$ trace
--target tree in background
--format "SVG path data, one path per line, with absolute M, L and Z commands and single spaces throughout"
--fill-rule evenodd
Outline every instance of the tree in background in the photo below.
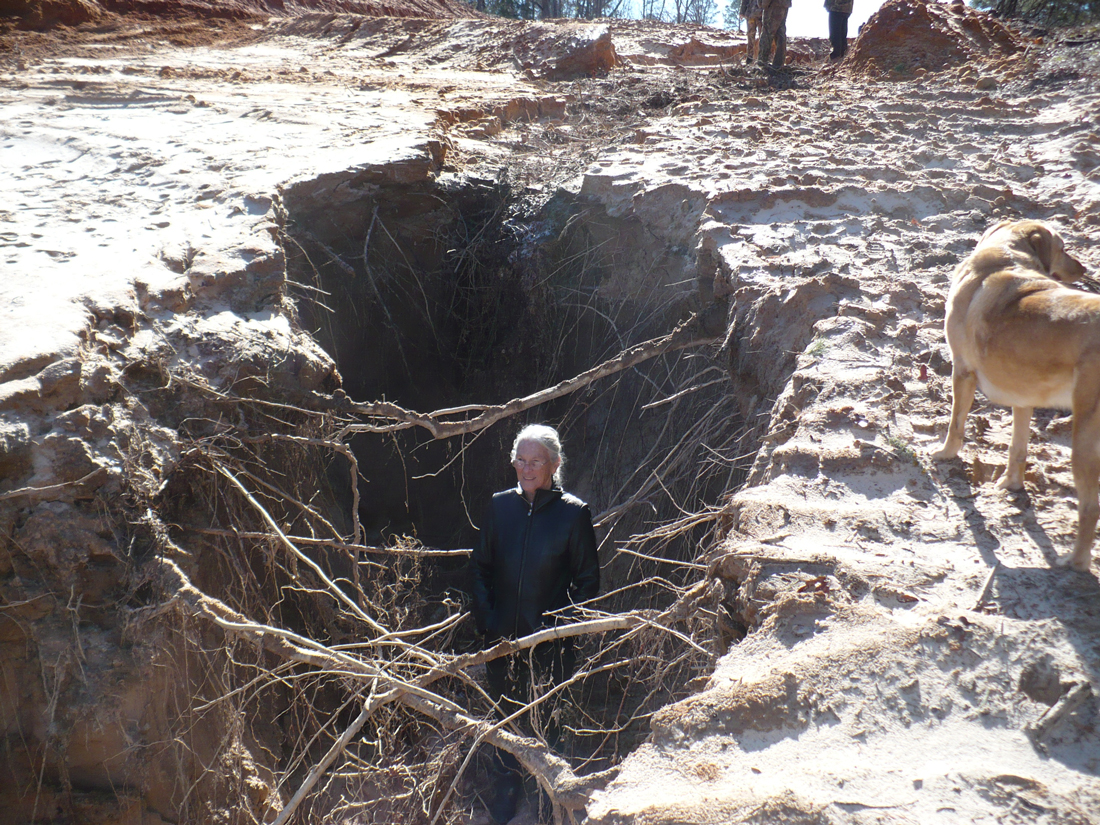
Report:
M 601 18 L 637 18 L 645 20 L 702 25 L 711 25 L 717 17 L 717 0 L 467 0 L 479 11 L 507 18 L 528 20 L 558 18 L 592 19 Z M 732 0 L 736 6 L 738 0 Z
M 671 11 L 659 17 L 647 18 L 667 22 L 680 24 L 709 25 L 714 21 L 717 15 L 717 0 L 667 0 L 671 7 Z M 668 7 L 662 2 L 662 12 Z
M 687 13 L 684 22 L 691 23 L 697 25 L 711 25 L 715 22 L 717 15 L 717 0 L 690 0 L 687 5 Z
M 741 27 L 741 19 L 740 14 L 741 0 L 727 0 L 723 14 L 723 22 L 724 28 L 733 31 L 738 31 Z
M 591 19 L 606 17 L 629 17 L 629 0 L 467 0 L 479 11 L 501 17 L 528 20 L 560 18 Z
M 1046 26 L 1073 26 L 1100 20 L 1100 0 L 973 0 L 973 5 L 977 8 L 990 11 L 998 17 L 1015 19 Z
M 625 18 L 630 17 L 629 3 L 625 0 L 558 0 L 558 2 L 568 2 L 572 7 L 572 13 L 566 13 L 559 16 L 583 19 L 612 18 Z

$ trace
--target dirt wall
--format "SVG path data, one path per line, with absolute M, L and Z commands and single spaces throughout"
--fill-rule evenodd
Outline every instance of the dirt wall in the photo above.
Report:
M 416 17 L 442 19 L 475 17 L 479 14 L 471 7 L 457 0 L 395 0 L 391 2 L 376 0 L 182 0 L 170 2 L 163 0 L 0 0 L 0 19 L 7 17 L 15 18 L 29 28 L 48 28 L 61 25 L 69 27 L 100 20 L 111 15 L 145 15 L 184 19 L 220 18 L 231 19 L 257 18 L 271 16 L 292 16 L 316 12 L 361 14 L 369 16 Z

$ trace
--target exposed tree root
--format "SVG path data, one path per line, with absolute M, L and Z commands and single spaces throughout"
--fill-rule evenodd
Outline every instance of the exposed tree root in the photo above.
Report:
M 351 500 L 357 511 L 359 466 L 346 441 L 353 434 L 419 427 L 439 439 L 476 432 L 510 416 L 593 384 L 662 354 L 713 342 L 688 321 L 669 335 L 638 345 L 567 381 L 504 405 L 446 409 L 423 415 L 385 404 L 352 404 L 321 398 L 320 411 L 266 397 L 238 397 L 195 373 L 159 377 L 153 393 L 181 384 L 212 408 L 207 420 L 238 422 L 197 436 L 182 447 L 174 484 L 159 500 L 139 496 L 131 521 L 157 551 L 135 586 L 156 581 L 166 600 L 134 616 L 141 623 L 174 610 L 187 614 L 183 644 L 201 658 L 214 687 L 185 712 L 217 713 L 237 722 L 246 738 L 257 703 L 278 703 L 283 726 L 276 789 L 247 815 L 280 825 L 295 819 L 339 823 L 367 811 L 372 820 L 453 823 L 470 799 L 470 776 L 482 771 L 474 757 L 482 743 L 511 753 L 546 792 L 558 821 L 577 818 L 591 794 L 612 778 L 620 743 L 635 744 L 645 719 L 713 661 L 709 643 L 714 621 L 709 605 L 721 596 L 693 557 L 700 530 L 710 530 L 719 511 L 694 513 L 679 502 L 690 503 L 700 475 L 689 473 L 688 455 L 704 443 L 720 473 L 727 473 L 740 450 L 740 431 L 720 406 L 691 388 L 712 366 L 652 386 L 666 409 L 690 422 L 683 430 L 664 424 L 669 450 L 651 450 L 638 471 L 611 491 L 621 502 L 604 515 L 613 530 L 627 510 L 665 495 L 680 516 L 618 544 L 608 563 L 628 566 L 620 584 L 581 611 L 585 619 L 467 653 L 475 644 L 461 596 L 429 600 L 421 581 L 424 560 L 469 552 L 433 550 L 402 538 L 392 548 L 366 545 L 356 512 L 340 522 L 321 473 L 334 455 L 347 460 Z M 568 683 L 543 692 L 510 717 L 500 720 L 482 685 L 481 665 L 564 636 L 577 638 L 586 664 Z M 539 732 L 547 713 L 565 713 L 576 765 L 547 746 Z M 661 605 L 662 610 L 629 610 L 638 603 Z M 567 691 L 579 701 L 559 703 Z
M 355 413 L 370 419 L 372 423 L 348 425 L 341 435 L 359 432 L 388 433 L 415 427 L 425 428 L 436 440 L 477 432 L 501 420 L 574 392 L 600 379 L 630 368 L 660 355 L 678 350 L 718 342 L 718 337 L 699 334 L 694 316 L 679 325 L 668 335 L 639 344 L 626 350 L 581 374 L 551 387 L 501 405 L 487 406 L 471 405 L 425 413 L 414 412 L 388 402 L 355 403 L 341 407 L 341 411 Z M 448 420 L 453 416 L 465 416 L 458 420 Z M 468 413 L 479 413 L 471 418 Z
M 448 657 L 422 652 L 435 666 L 413 683 L 395 676 L 373 662 L 332 649 L 293 632 L 249 620 L 220 601 L 199 591 L 175 562 L 162 557 L 165 575 L 175 593 L 173 601 L 194 615 L 213 622 L 225 632 L 248 641 L 277 657 L 364 682 L 368 693 L 359 715 L 317 764 L 274 822 L 281 825 L 372 715 L 382 706 L 395 701 L 445 726 L 512 753 L 546 790 L 553 804 L 569 811 L 582 810 L 594 790 L 602 787 L 615 774 L 615 769 L 584 777 L 576 776 L 569 764 L 538 739 L 518 736 L 497 725 L 471 715 L 467 710 L 441 695 L 427 690 L 427 686 L 440 679 L 501 656 L 512 654 L 554 639 L 632 629 L 642 625 L 661 627 L 661 621 L 673 617 L 679 610 L 660 615 L 642 612 L 606 617 L 545 629 L 518 640 L 503 641 L 489 649 L 462 657 Z M 698 585 L 689 595 L 697 595 Z

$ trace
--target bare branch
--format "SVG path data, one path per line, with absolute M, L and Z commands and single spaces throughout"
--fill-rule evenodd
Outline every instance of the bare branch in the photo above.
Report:
M 1089 682 L 1071 683 L 1057 702 L 1024 730 L 1034 742 L 1040 743 L 1061 720 L 1071 713 L 1092 695 L 1092 688 Z
M 217 465 L 218 471 L 234 485 L 257 511 L 286 548 L 297 558 L 312 569 L 323 581 L 331 594 L 346 605 L 363 621 L 379 634 L 385 634 L 387 630 L 366 613 L 332 581 L 316 563 L 297 548 L 289 539 L 269 513 L 223 465 Z
M 172 560 L 161 558 L 162 563 L 176 586 L 174 602 L 213 622 L 228 632 L 249 639 L 267 651 L 281 657 L 323 669 L 335 669 L 344 674 L 355 674 L 368 680 L 372 693 L 360 714 L 364 721 L 382 705 L 396 701 L 438 722 L 448 729 L 459 731 L 512 753 L 526 769 L 543 782 L 555 803 L 569 810 L 577 810 L 587 803 L 589 791 L 600 782 L 596 777 L 576 777 L 566 761 L 537 740 L 519 736 L 500 729 L 498 725 L 472 717 L 456 704 L 422 686 L 455 671 L 450 668 L 440 668 L 411 683 L 385 672 L 382 668 L 355 657 L 340 653 L 290 631 L 251 621 L 194 587 L 184 572 Z M 520 640 L 505 642 L 460 661 L 486 660 L 552 639 L 581 633 L 635 626 L 647 620 L 639 615 L 607 618 L 544 630 Z M 346 732 L 349 741 L 362 726 L 353 724 Z M 314 783 L 328 765 L 310 772 Z M 294 795 L 300 800 L 309 792 L 307 788 Z M 291 811 L 285 809 L 279 821 L 283 823 Z M 332 754 L 333 760 L 347 742 Z
M 450 550 L 425 547 L 376 546 L 294 535 L 286 537 L 295 544 L 313 545 L 329 547 L 361 553 L 370 553 L 397 556 L 417 557 L 440 556 L 469 556 L 472 551 L 468 548 L 454 549 Z M 191 530 L 195 533 L 244 539 L 253 539 L 260 540 L 273 538 L 270 533 L 216 528 L 204 528 L 192 527 Z
M 616 356 L 579 375 L 548 388 L 522 398 L 514 399 L 502 405 L 487 406 L 476 416 L 456 421 L 443 420 L 441 416 L 448 412 L 418 413 L 388 402 L 353 404 L 343 409 L 379 421 L 375 423 L 349 425 L 338 435 L 341 439 L 355 432 L 385 433 L 417 427 L 428 430 L 436 440 L 481 430 L 501 420 L 576 391 L 599 379 L 622 371 L 662 354 L 682 349 L 717 342 L 718 337 L 698 335 L 693 315 L 666 336 L 639 344 L 621 352 Z
M 105 469 L 101 467 L 76 480 L 56 484 L 43 487 L 28 487 L 16 489 L 0 494 L 0 501 L 14 498 L 22 496 L 28 496 L 39 495 L 56 492 L 70 486 L 78 485 L 105 471 Z
M 369 718 L 373 710 L 371 702 L 366 701 L 361 712 L 330 748 L 320 761 L 316 763 L 298 789 L 271 825 L 285 825 L 300 803 L 311 790 L 316 783 L 357 734 Z

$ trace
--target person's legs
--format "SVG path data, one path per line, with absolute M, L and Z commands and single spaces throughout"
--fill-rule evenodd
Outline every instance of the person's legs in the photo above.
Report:
M 757 50 L 761 21 L 760 16 L 755 15 L 746 19 L 747 27 L 747 40 L 746 63 L 750 63 L 758 58 Z
M 510 716 L 526 703 L 524 699 L 530 679 L 529 669 L 522 657 L 506 656 L 486 662 L 486 667 L 490 698 L 497 704 L 497 718 L 502 719 Z M 490 778 L 492 797 L 489 806 L 489 813 L 494 822 L 503 825 L 514 817 L 522 789 L 522 777 L 520 765 L 515 755 L 494 747 L 490 763 Z
M 774 14 L 771 10 L 774 4 L 769 4 L 768 0 L 764 0 L 758 41 L 755 58 L 758 63 L 763 64 L 767 63 L 771 55 L 775 34 L 775 25 Z
M 502 657 L 486 663 L 486 667 L 490 698 L 496 703 L 499 720 L 508 717 L 540 695 L 571 678 L 575 669 L 575 651 L 571 638 L 541 644 L 531 653 Z M 510 753 L 494 748 L 490 764 L 490 779 L 493 796 L 488 808 L 491 818 L 500 825 L 509 821 L 515 814 L 522 791 L 522 770 L 517 759 Z M 561 696 L 557 695 L 538 705 L 536 712 L 542 733 L 549 747 L 556 749 L 560 741 L 561 725 L 556 712 Z
M 757 61 L 762 64 L 768 63 L 771 58 L 772 47 L 775 47 L 775 56 L 772 62 L 774 68 L 782 67 L 785 57 L 786 38 L 785 31 L 785 23 L 788 10 L 788 0 L 763 0 L 760 38 L 757 53 Z
M 829 11 L 829 36 L 832 48 L 830 59 L 839 60 L 845 55 L 847 48 L 847 32 L 849 13 Z
M 546 693 L 571 678 L 575 670 L 576 656 L 572 638 L 544 643 L 536 647 L 534 653 L 534 665 L 535 689 L 539 695 Z M 537 716 L 542 735 L 550 748 L 556 750 L 560 743 L 561 734 L 560 713 L 564 696 L 559 693 L 538 706 Z
M 785 62 L 786 40 L 785 22 L 789 7 L 784 6 L 782 12 L 782 19 L 777 29 L 775 40 L 775 54 L 773 62 L 773 68 L 777 69 L 782 68 Z
M 506 825 L 515 815 L 522 792 L 522 777 L 519 771 L 519 764 L 515 757 L 504 751 L 495 748 L 491 768 L 492 797 L 487 808 L 491 819 L 497 825 Z

